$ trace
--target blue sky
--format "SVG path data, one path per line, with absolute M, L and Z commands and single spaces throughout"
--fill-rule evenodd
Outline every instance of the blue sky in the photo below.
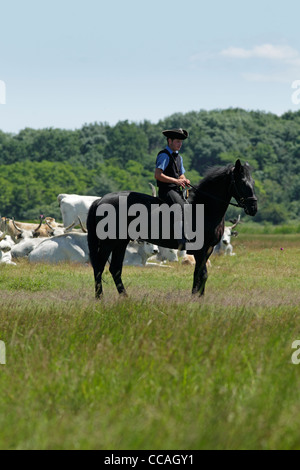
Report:
M 79 128 L 86 122 L 107 122 L 112 125 L 121 120 L 139 122 L 147 119 L 154 123 L 174 113 L 235 107 L 273 112 L 279 115 L 288 110 L 299 111 L 300 105 L 292 101 L 292 83 L 300 79 L 300 5 L 290 0 L 276 2 L 267 0 L 245 2 L 234 0 L 208 2 L 201 0 L 153 0 L 146 2 L 139 0 L 58 0 L 47 2 L 40 0 L 13 0 L 0 3 L 0 129 L 5 132 L 17 132 L 26 127 L 38 128 L 53 127 L 70 129 Z

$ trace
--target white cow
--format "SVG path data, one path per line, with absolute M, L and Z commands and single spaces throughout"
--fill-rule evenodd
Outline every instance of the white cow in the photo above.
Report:
M 146 266 L 148 258 L 158 253 L 158 247 L 148 242 L 140 241 L 131 241 L 127 246 L 123 263 L 123 265 Z
M 13 239 L 10 235 L 7 235 L 7 234 L 0 231 L 0 242 L 3 241 L 7 242 L 10 246 L 11 247 L 12 247 L 16 244 L 15 243 Z
M 161 261 L 177 262 L 178 260 L 178 250 L 159 246 L 159 252 L 157 256 L 158 260 Z
M 86 221 L 89 209 L 91 204 L 96 200 L 101 198 L 98 196 L 84 196 L 73 194 L 61 194 L 57 197 L 62 215 L 64 228 L 70 226 L 79 217 L 84 225 L 86 226 Z
M 72 230 L 72 233 L 86 233 L 86 231 L 82 225 L 82 229 L 73 229 L 75 222 L 69 227 L 61 227 L 56 224 L 53 225 L 46 221 L 46 225 L 47 224 L 51 232 L 52 237 L 51 238 L 47 237 L 41 237 L 34 239 L 27 239 L 23 240 L 17 245 L 12 248 L 12 257 L 15 258 L 27 257 L 42 241 L 47 240 L 51 240 L 53 237 L 65 234 L 70 230 Z
M 168 262 L 177 262 L 178 260 L 178 250 L 158 246 L 158 252 L 157 254 L 150 257 L 148 261 L 151 262 L 158 262 L 162 264 Z
M 54 226 L 48 222 L 46 220 L 46 223 L 49 228 L 51 232 L 50 232 L 52 237 L 55 236 L 62 235 L 66 233 L 72 232 L 73 233 L 77 232 L 82 233 L 87 233 L 86 229 L 85 229 L 79 216 L 77 217 L 78 221 L 75 220 L 72 224 L 66 227 L 62 226 Z M 80 229 L 74 229 L 74 227 L 78 223 L 79 221 L 79 223 L 81 227 Z
M 31 262 L 36 262 L 55 263 L 64 262 L 89 263 L 89 253 L 87 239 L 87 234 L 83 233 L 69 233 L 50 238 L 43 241 L 29 253 L 28 260 Z
M 11 250 L 11 254 L 14 259 L 27 257 L 39 244 L 45 240 L 50 240 L 50 238 L 48 237 L 42 237 L 38 238 L 32 238 L 23 240 L 19 243 L 14 245 Z
M 86 233 L 70 233 L 53 237 L 43 241 L 29 253 L 28 258 L 29 262 L 38 262 L 55 263 L 64 262 L 89 263 L 89 251 Z M 147 258 L 158 251 L 158 247 L 146 242 L 130 242 L 126 250 L 124 261 L 124 265 L 130 265 L 143 266 L 146 264 Z
M 10 235 L 15 243 L 17 243 L 27 238 L 35 238 L 41 235 L 41 230 L 43 229 L 42 224 L 42 219 L 41 217 L 39 225 L 26 223 L 19 222 L 15 222 L 14 219 L 8 219 L 2 216 L 0 223 L 0 228 L 6 235 Z
M 0 264 L 3 264 L 16 265 L 16 263 L 12 262 L 11 249 L 14 243 L 11 238 L 10 236 L 6 236 L 2 233 L 0 236 Z
M 229 227 L 225 227 L 223 235 L 220 241 L 214 248 L 213 254 L 222 254 L 227 255 L 234 256 L 233 249 L 231 242 L 231 237 L 233 236 L 237 236 L 237 232 L 232 230 L 239 224 L 240 220 L 240 214 L 237 220 L 233 225 Z

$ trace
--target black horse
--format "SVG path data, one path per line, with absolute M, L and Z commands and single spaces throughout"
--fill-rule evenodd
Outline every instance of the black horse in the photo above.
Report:
M 238 207 L 242 207 L 247 215 L 254 216 L 257 211 L 257 199 L 254 193 L 254 184 L 248 163 L 242 164 L 238 159 L 235 164 L 222 167 L 214 167 L 209 170 L 198 186 L 193 189 L 190 205 L 204 204 L 204 242 L 202 248 L 188 253 L 193 254 L 196 260 L 192 293 L 203 295 L 207 278 L 207 272 L 206 263 L 213 250 L 214 246 L 220 241 L 224 231 L 224 218 L 232 196 L 237 202 Z M 94 271 L 96 298 L 100 298 L 102 294 L 102 273 L 110 255 L 111 255 L 110 270 L 119 294 L 127 295 L 121 278 L 124 256 L 130 237 L 121 238 L 117 236 L 113 238 L 100 239 L 97 234 L 97 225 L 101 219 L 97 213 L 101 205 L 108 204 L 114 207 L 119 221 L 120 196 L 126 199 L 128 209 L 134 204 L 142 204 L 151 210 L 154 204 L 162 204 L 160 200 L 149 195 L 128 191 L 107 194 L 101 199 L 95 201 L 90 208 L 87 219 L 88 243 L 91 263 Z M 178 244 L 174 236 L 167 240 L 160 237 L 152 240 L 148 237 L 147 241 L 153 242 L 159 246 L 177 248 Z

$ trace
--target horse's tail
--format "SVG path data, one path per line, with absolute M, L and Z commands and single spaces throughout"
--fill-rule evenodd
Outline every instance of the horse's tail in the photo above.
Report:
M 87 237 L 89 250 L 90 260 L 93 267 L 97 264 L 97 256 L 100 246 L 100 241 L 97 236 L 96 229 L 97 226 L 96 221 L 96 213 L 98 206 L 99 200 L 95 200 L 92 204 L 89 210 L 87 218 L 87 229 L 88 235 Z

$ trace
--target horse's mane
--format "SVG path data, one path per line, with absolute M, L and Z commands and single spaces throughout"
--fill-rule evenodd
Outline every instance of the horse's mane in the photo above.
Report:
M 198 188 L 205 186 L 207 183 L 214 182 L 220 182 L 226 178 L 233 170 L 235 165 L 229 164 L 225 166 L 217 166 L 209 167 L 206 171 L 203 178 L 198 185 Z M 248 179 L 251 180 L 251 170 L 250 166 L 247 162 L 246 164 L 242 166 L 243 175 Z
M 209 167 L 204 174 L 203 178 L 201 179 L 199 183 L 195 188 L 196 191 L 191 190 L 191 202 L 197 202 L 197 200 L 200 196 L 201 193 L 197 193 L 197 189 L 206 191 L 206 187 L 210 185 L 210 183 L 214 183 L 221 184 L 226 179 L 233 169 L 235 165 L 229 164 L 226 166 L 217 166 Z
M 234 167 L 234 165 L 230 164 L 226 165 L 228 166 L 219 166 L 209 167 L 206 171 L 203 178 L 200 182 L 198 186 L 199 187 L 200 187 L 210 182 L 219 182 L 219 181 L 224 179 L 225 178 L 230 174 Z
M 198 185 L 191 192 L 190 201 L 196 203 L 200 197 L 202 200 L 201 194 L 201 190 L 203 191 L 202 195 L 207 191 L 211 194 L 211 190 L 215 191 L 216 186 L 223 185 L 228 177 L 232 172 L 235 166 L 234 164 L 229 164 L 225 166 L 216 166 L 208 167 Z M 250 166 L 246 163 L 243 167 L 243 172 L 246 178 L 251 178 Z M 200 192 L 196 191 L 200 189 Z
M 195 187 L 196 191 L 193 191 L 191 197 L 191 201 L 197 202 L 194 200 L 198 198 L 200 193 L 197 194 L 197 189 L 204 191 L 208 190 L 212 183 L 213 184 L 222 185 L 228 177 L 232 172 L 235 167 L 233 164 L 229 164 L 225 166 L 217 166 L 209 167 L 204 174 L 203 178 L 200 181 L 196 188 Z M 247 179 L 252 180 L 251 174 L 251 170 L 250 166 L 247 162 L 246 164 L 242 166 L 242 170 L 243 174 Z

